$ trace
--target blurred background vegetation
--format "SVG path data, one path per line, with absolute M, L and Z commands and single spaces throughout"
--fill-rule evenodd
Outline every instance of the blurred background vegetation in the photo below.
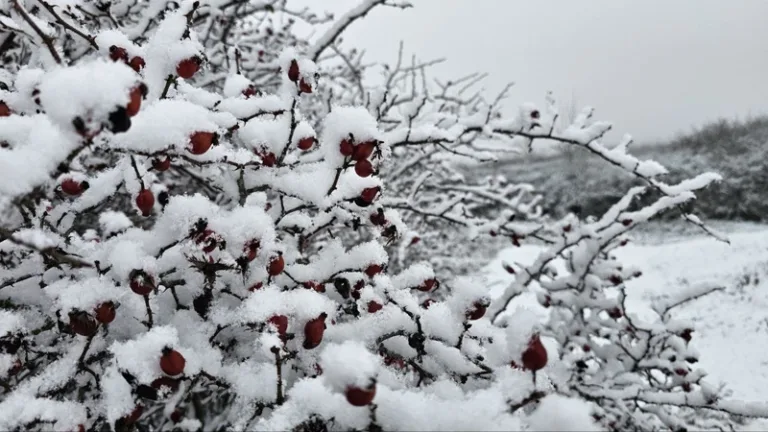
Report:
M 764 222 L 768 221 L 768 116 L 739 120 L 721 119 L 666 142 L 630 146 L 630 152 L 642 159 L 654 159 L 671 171 L 660 179 L 670 185 L 703 172 L 713 171 L 722 175 L 724 181 L 698 193 L 698 199 L 692 207 L 696 214 L 707 219 L 735 221 Z M 580 148 L 570 147 L 549 156 L 530 154 L 513 158 L 502 159 L 492 164 L 466 168 L 470 176 L 502 175 L 515 182 L 530 183 L 543 193 L 541 205 L 551 217 L 561 217 L 569 211 L 577 211 L 583 216 L 600 216 L 632 186 L 642 183 Z M 671 212 L 665 216 L 671 218 L 679 217 L 679 213 Z M 654 199 L 654 195 L 648 194 L 642 201 Z

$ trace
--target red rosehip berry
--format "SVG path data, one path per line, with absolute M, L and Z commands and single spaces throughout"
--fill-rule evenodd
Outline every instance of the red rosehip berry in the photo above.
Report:
M 101 304 L 96 308 L 96 318 L 100 323 L 105 324 L 109 324 L 115 319 L 116 315 L 116 310 L 113 302 L 109 301 Z
M 126 112 L 129 117 L 135 116 L 139 111 L 141 106 L 142 100 L 145 95 L 145 87 L 139 86 L 132 89 L 130 93 L 130 99 L 128 104 L 126 107 Z
M 273 325 L 276 329 L 280 337 L 284 338 L 286 334 L 288 326 L 288 318 L 283 315 L 276 315 L 269 318 L 269 323 Z
M 155 285 L 153 277 L 145 272 L 141 270 L 134 270 L 130 276 L 130 286 L 131 290 L 137 294 L 142 295 L 147 295 L 155 289 Z
M 110 59 L 114 61 L 119 61 L 128 62 L 128 56 L 127 52 L 124 48 L 116 46 L 117 45 L 113 45 L 109 47 L 109 51 Z
M 162 387 L 167 387 L 173 391 L 178 389 L 180 381 L 170 377 L 164 376 L 156 379 L 152 381 L 151 386 L 152 388 L 159 389 Z
M 475 302 L 471 310 L 466 313 L 467 320 L 477 320 L 481 318 L 485 315 L 486 311 L 486 306 L 480 302 Z
M 95 334 L 98 328 L 98 324 L 95 318 L 86 312 L 79 311 L 69 313 L 70 326 L 71 330 L 78 335 L 90 337 Z
M 383 307 L 381 304 L 375 301 L 369 301 L 367 305 L 367 311 L 370 313 L 374 313 L 382 309 Z
M 366 177 L 370 176 L 373 172 L 373 167 L 370 161 L 364 159 L 356 162 L 354 166 L 355 173 L 361 177 Z
M 259 240 L 252 240 L 245 245 L 244 250 L 245 255 L 247 260 L 251 262 L 257 257 L 260 244 Z
M 314 137 L 306 137 L 301 139 L 300 139 L 298 143 L 298 148 L 305 151 L 310 149 L 314 144 L 316 140 Z
M 153 169 L 154 169 L 159 172 L 163 172 L 168 170 L 170 168 L 171 164 L 171 160 L 169 156 L 167 156 L 163 159 L 154 159 L 152 163 Z
M 530 340 L 527 348 L 522 355 L 522 363 L 525 368 L 532 371 L 537 371 L 545 367 L 548 361 L 548 357 L 546 349 L 541 342 L 538 334 L 535 334 Z
M 246 99 L 256 95 L 259 93 L 253 85 L 249 85 L 246 89 L 242 91 L 242 95 L 245 96 Z
M 370 278 L 371 278 L 378 274 L 382 272 L 383 268 L 381 265 L 376 264 L 372 264 L 367 267 L 364 272 Z
M 364 202 L 369 204 L 372 203 L 378 194 L 381 188 L 377 187 L 373 187 L 371 188 L 365 188 L 362 192 L 360 196 L 360 199 Z
M 148 189 L 142 189 L 137 196 L 135 201 L 137 206 L 141 212 L 144 217 L 148 217 L 151 213 L 155 202 L 155 198 L 153 193 Z
M 137 72 L 140 72 L 145 66 L 145 62 L 143 58 L 139 56 L 136 56 L 130 59 L 129 66 Z
M 305 338 L 303 345 L 304 349 L 314 349 L 321 344 L 325 328 L 325 321 L 327 317 L 327 313 L 321 313 L 318 317 L 311 320 L 306 323 L 304 328 Z
M 354 147 L 352 155 L 352 159 L 358 161 L 364 160 L 369 158 L 372 154 L 376 146 L 376 141 L 367 141 L 361 143 Z
M 11 111 L 9 107 L 4 101 L 0 101 L 0 117 L 6 117 L 11 115 Z
M 176 69 L 177 75 L 184 79 L 188 79 L 192 77 L 199 69 L 201 63 L 201 59 L 196 56 L 186 59 L 185 59 L 178 63 Z
M 343 139 L 340 143 L 340 152 L 343 156 L 348 157 L 352 155 L 354 151 L 354 144 L 348 139 Z
M 302 78 L 300 81 L 299 85 L 299 89 L 301 93 L 305 93 L 309 94 L 313 92 L 312 86 L 308 83 Z
M 422 284 L 417 287 L 418 290 L 424 292 L 429 292 L 433 290 L 438 284 L 438 280 L 434 278 L 430 278 L 430 279 L 425 280 Z
M 125 424 L 127 425 L 131 425 L 135 423 L 140 419 L 142 414 L 144 410 L 143 406 L 139 405 L 137 405 L 132 412 L 128 415 L 124 417 Z
M 351 386 L 346 389 L 345 395 L 348 402 L 352 405 L 358 407 L 366 406 L 370 404 L 375 397 L 376 393 L 376 386 L 374 382 L 366 388 L 362 388 Z
M 608 310 L 608 315 L 612 318 L 617 319 L 622 318 L 623 314 L 622 310 L 618 307 L 611 308 L 613 309 Z
M 162 353 L 160 364 L 161 369 L 166 375 L 175 376 L 182 374 L 185 367 L 186 361 L 183 355 L 174 349 L 169 348 L 165 348 Z
M 190 151 L 192 154 L 199 155 L 206 153 L 214 143 L 217 138 L 217 134 L 212 132 L 195 132 L 190 136 L 190 140 L 191 146 Z
M 61 191 L 68 195 L 75 196 L 80 195 L 84 191 L 88 189 L 89 185 L 87 181 L 78 182 L 70 178 L 62 180 L 61 185 Z
M 283 272 L 285 265 L 284 259 L 283 259 L 282 255 L 278 255 L 271 259 L 268 265 L 268 274 L 271 276 L 276 276 Z
M 277 159 L 274 153 L 270 152 L 265 154 L 261 155 L 262 164 L 267 167 L 272 167 L 276 165 L 277 161 Z
M 293 59 L 295 60 L 291 60 L 291 62 L 289 66 L 287 74 L 290 81 L 295 82 L 299 81 L 300 71 L 299 66 L 297 60 Z

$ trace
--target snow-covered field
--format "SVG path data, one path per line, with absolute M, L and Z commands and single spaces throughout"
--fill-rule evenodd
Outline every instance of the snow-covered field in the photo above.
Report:
M 707 379 L 713 383 L 725 382 L 733 393 L 731 397 L 741 400 L 765 401 L 768 396 L 768 302 L 768 225 L 723 223 L 714 226 L 728 234 L 731 241 L 731 246 L 695 232 L 669 224 L 659 225 L 636 236 L 634 242 L 617 250 L 616 255 L 624 263 L 640 267 L 644 275 L 628 283 L 628 312 L 642 314 L 652 299 L 688 285 L 704 282 L 715 282 L 726 289 L 695 301 L 678 309 L 679 318 L 694 320 L 696 327 L 693 342 L 701 354 L 699 366 L 711 374 Z M 529 264 L 537 257 L 540 247 L 524 245 L 503 250 L 483 271 L 492 283 L 499 282 L 495 290 L 501 290 L 512 277 L 502 269 L 502 262 Z M 534 296 L 517 299 L 516 303 L 543 313 L 544 309 L 537 304 Z

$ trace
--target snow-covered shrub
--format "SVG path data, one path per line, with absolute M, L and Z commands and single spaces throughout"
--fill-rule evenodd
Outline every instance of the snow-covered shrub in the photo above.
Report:
M 403 80 L 420 77 L 425 65 L 397 66 L 378 93 L 366 90 L 352 68 L 334 70 L 322 53 L 336 50 L 335 60 L 348 58 L 333 43 L 347 25 L 384 1 L 367 0 L 339 19 L 312 45 L 296 38 L 288 28 L 276 29 L 259 18 L 292 13 L 311 24 L 324 21 L 309 12 L 289 10 L 286 2 L 158 1 L 13 1 L 1 4 L 0 51 L 7 63 L 0 92 L 0 267 L 0 429 L 9 430 L 499 430 L 618 427 L 653 428 L 696 417 L 675 416 L 679 406 L 755 415 L 767 410 L 719 400 L 714 390 L 700 384 L 701 372 L 662 376 L 696 353 L 684 344 L 686 328 L 665 315 L 675 302 L 660 306 L 661 323 L 619 325 L 622 302 L 608 295 L 606 280 L 617 286 L 635 273 L 616 264 L 604 254 L 631 227 L 693 198 L 692 191 L 716 179 L 711 174 L 671 187 L 653 179 L 664 168 L 628 156 L 625 145 L 609 151 L 598 142 L 608 126 L 581 118 L 560 134 L 551 134 L 556 110 L 523 105 L 511 119 L 498 115 L 498 103 L 456 99 L 465 83 L 444 84 L 442 93 Z M 516 215 L 537 216 L 531 189 L 494 178 L 481 185 L 464 184 L 445 156 L 485 157 L 477 144 L 500 137 L 524 143 L 544 137 L 580 146 L 644 179 L 666 196 L 638 213 L 623 210 L 642 189 L 636 189 L 594 225 L 571 220 L 535 229 L 517 225 Z M 502 235 L 516 243 L 535 237 L 553 246 L 494 303 L 483 285 L 407 254 L 409 248 L 427 244 L 418 256 L 462 254 L 445 226 L 423 221 L 425 217 L 456 225 L 472 236 Z M 547 324 L 525 310 L 506 313 L 508 303 L 525 288 L 549 291 L 545 301 L 558 311 Z M 602 338 L 584 367 L 564 351 L 578 338 Z M 557 279 L 547 266 L 553 259 L 571 251 L 569 274 Z M 501 204 L 500 214 L 487 219 L 471 215 L 486 199 Z M 416 230 L 425 242 L 413 242 Z

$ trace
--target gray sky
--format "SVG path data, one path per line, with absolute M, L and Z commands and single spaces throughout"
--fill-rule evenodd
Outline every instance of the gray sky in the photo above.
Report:
M 508 81 L 516 82 L 507 106 L 527 101 L 540 103 L 548 89 L 564 104 L 574 99 L 579 106 L 590 105 L 596 108 L 595 118 L 614 123 L 616 133 L 631 133 L 641 142 L 670 136 L 721 116 L 738 117 L 768 113 L 768 0 L 527 0 L 413 0 L 414 8 L 406 10 L 379 7 L 349 29 L 344 42 L 365 48 L 372 60 L 395 60 L 400 39 L 405 42 L 406 51 L 422 59 L 446 57 L 448 61 L 434 71 L 440 77 L 453 78 L 474 71 L 489 72 L 486 88 L 496 92 Z M 292 0 L 291 4 L 305 4 L 319 9 L 337 12 L 358 4 L 358 0 Z

